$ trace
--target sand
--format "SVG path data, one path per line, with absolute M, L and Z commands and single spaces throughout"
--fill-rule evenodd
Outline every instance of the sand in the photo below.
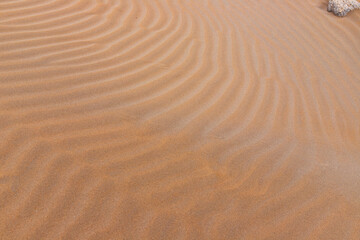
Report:
M 67 239 L 198 239 L 360 239 L 360 11 L 353 11 L 344 18 L 339 18 L 328 12 L 326 0 L 268 0 L 262 1 L 221 0 L 1 0 L 0 5 L 0 239 Z

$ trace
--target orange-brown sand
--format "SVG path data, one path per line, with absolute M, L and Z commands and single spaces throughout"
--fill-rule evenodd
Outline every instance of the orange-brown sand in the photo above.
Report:
M 194 240 L 287 239 L 360 239 L 360 11 L 354 11 L 342 19 L 326 11 L 327 0 L 266 0 L 262 1 L 222 0 L 0 0 L 0 240 L 139 239 L 189 239 Z

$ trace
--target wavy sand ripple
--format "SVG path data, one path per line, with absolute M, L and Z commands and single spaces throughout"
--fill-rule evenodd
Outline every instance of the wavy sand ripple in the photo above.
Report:
M 326 1 L 279 1 L 205 0 L 197 1 L 151 0 L 79 0 L 75 1 L 55 0 L 2 0 L 0 6 L 0 239 L 360 239 L 360 72 L 359 63 L 360 15 L 357 11 L 342 20 L 326 12 Z

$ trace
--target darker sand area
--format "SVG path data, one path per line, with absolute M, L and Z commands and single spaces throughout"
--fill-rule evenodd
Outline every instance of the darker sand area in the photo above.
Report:
M 0 240 L 32 239 L 94 240 L 101 239 L 172 239 L 210 240 L 271 239 L 360 239 L 360 11 L 351 12 L 344 19 L 327 12 L 325 0 L 272 0 L 256 1 L 232 0 L 1 0 L 0 5 Z

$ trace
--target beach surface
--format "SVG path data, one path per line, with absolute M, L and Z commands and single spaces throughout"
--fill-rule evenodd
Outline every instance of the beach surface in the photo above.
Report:
M 344 19 L 327 12 L 327 0 L 266 0 L 260 1 L 226 0 L 0 0 L 0 240 L 83 240 L 113 239 L 130 240 L 187 239 L 191 240 L 290 239 L 359 240 L 360 233 L 360 11 L 352 11 Z

